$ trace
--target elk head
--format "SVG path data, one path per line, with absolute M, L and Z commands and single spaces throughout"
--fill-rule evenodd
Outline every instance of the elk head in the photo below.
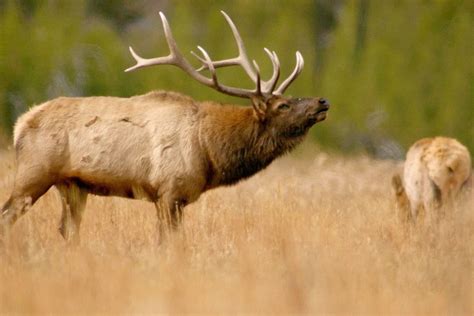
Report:
M 223 11 L 221 11 L 230 26 L 238 48 L 238 55 L 233 58 L 223 60 L 213 61 L 207 52 L 200 46 L 196 46 L 202 55 L 191 52 L 201 63 L 201 67 L 196 69 L 185 59 L 179 50 L 171 32 L 167 19 L 163 13 L 159 13 L 161 18 L 167 42 L 171 53 L 167 56 L 146 59 L 141 57 L 129 46 L 130 51 L 137 64 L 125 70 L 126 72 L 153 65 L 173 65 L 180 68 L 197 81 L 220 92 L 228 95 L 250 99 L 253 107 L 255 118 L 269 130 L 274 132 L 276 137 L 296 137 L 304 135 L 307 130 L 317 122 L 324 120 L 329 107 L 329 102 L 322 98 L 290 98 L 282 95 L 290 84 L 298 77 L 304 66 L 304 61 L 300 52 L 296 51 L 296 66 L 290 75 L 277 87 L 277 83 L 280 76 L 280 63 L 277 55 L 274 51 L 264 48 L 273 66 L 273 75 L 266 81 L 261 79 L 259 67 L 256 61 L 248 58 L 245 46 L 235 25 L 228 15 Z M 218 80 L 216 69 L 231 66 L 241 66 L 255 85 L 255 89 L 246 89 L 233 87 L 221 84 Z M 207 77 L 201 73 L 207 69 L 211 76 Z

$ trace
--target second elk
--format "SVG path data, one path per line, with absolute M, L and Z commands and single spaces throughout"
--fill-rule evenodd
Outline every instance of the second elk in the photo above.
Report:
M 402 174 L 395 174 L 392 179 L 392 185 L 395 192 L 397 203 L 403 215 L 403 219 L 415 221 L 423 214 L 430 211 L 430 214 L 439 217 L 439 214 L 433 214 L 443 206 L 452 202 L 459 193 L 463 187 L 467 187 L 472 179 L 471 158 L 468 149 L 454 138 L 440 137 L 421 139 L 411 146 L 407 154 Z

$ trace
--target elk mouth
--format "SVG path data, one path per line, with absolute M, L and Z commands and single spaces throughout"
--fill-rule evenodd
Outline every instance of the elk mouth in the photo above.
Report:
M 327 113 L 329 109 L 329 107 L 318 109 L 317 112 L 309 116 L 308 119 L 307 123 L 310 127 L 311 126 L 318 122 L 325 120 L 327 116 Z
M 324 108 L 317 111 L 315 116 L 316 122 L 319 122 L 325 120 L 327 116 L 327 111 L 328 113 L 329 108 Z

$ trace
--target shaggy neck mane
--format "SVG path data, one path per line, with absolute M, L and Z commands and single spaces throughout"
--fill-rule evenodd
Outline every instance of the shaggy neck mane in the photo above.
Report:
M 200 128 L 200 142 L 208 156 L 209 166 L 208 187 L 211 188 L 222 184 L 229 185 L 246 178 L 265 168 L 276 158 L 289 151 L 302 141 L 303 137 L 286 138 L 279 136 L 278 131 L 269 128 L 263 123 L 259 122 L 255 116 L 252 108 L 209 103 L 205 103 L 201 106 L 203 118 Z

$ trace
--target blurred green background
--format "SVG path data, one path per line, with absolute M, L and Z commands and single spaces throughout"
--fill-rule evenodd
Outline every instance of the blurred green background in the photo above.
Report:
M 168 54 L 158 11 L 163 11 L 167 16 L 181 51 L 195 63 L 194 57 L 188 52 L 198 45 L 205 47 L 213 59 L 233 57 L 237 50 L 229 28 L 219 11 L 224 10 L 233 18 L 245 42 L 250 56 L 259 62 L 264 78 L 271 75 L 271 66 L 262 47 L 277 51 L 282 65 L 283 77 L 294 68 L 296 50 L 301 51 L 305 59 L 305 70 L 285 94 L 297 96 L 325 96 L 333 105 L 328 120 L 312 129 L 311 139 L 324 147 L 346 152 L 363 151 L 380 158 L 402 158 L 407 147 L 421 137 L 440 135 L 456 137 L 474 152 L 474 0 L 448 0 L 365 0 L 261 1 L 239 0 L 227 1 L 101 0 L 0 0 L 0 130 L 7 140 L 17 117 L 31 106 L 59 96 L 82 96 L 99 95 L 130 96 L 156 89 L 176 90 L 199 100 L 209 99 L 246 105 L 248 101 L 222 95 L 195 82 L 180 70 L 171 66 L 153 67 L 130 73 L 122 71 L 135 63 L 127 51 L 130 44 L 143 57 L 153 57 Z M 240 69 L 222 69 L 219 74 L 223 82 L 233 85 L 251 85 Z

